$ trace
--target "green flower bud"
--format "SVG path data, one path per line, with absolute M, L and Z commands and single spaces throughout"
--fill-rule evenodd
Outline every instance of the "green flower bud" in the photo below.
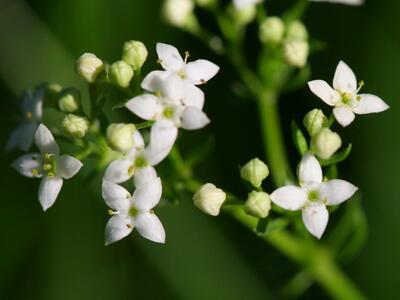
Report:
M 322 128 L 319 132 L 312 137 L 311 142 L 311 150 L 319 157 L 323 159 L 329 159 L 341 146 L 342 142 L 340 136 L 336 133 L 332 131 L 328 128 Z
M 309 53 L 309 45 L 307 41 L 299 40 L 287 40 L 284 44 L 284 57 L 287 63 L 292 66 L 301 68 L 305 66 L 306 65 Z
M 94 83 L 98 74 L 102 72 L 104 69 L 104 65 L 102 61 L 93 54 L 89 53 L 84 54 L 78 58 L 76 65 L 76 72 L 83 78 L 90 83 Z
M 308 132 L 310 136 L 313 136 L 319 132 L 321 128 L 327 126 L 328 122 L 327 118 L 324 114 L 322 110 L 318 109 L 313 109 L 305 115 L 304 120 L 303 118 L 303 123 Z
M 110 81 L 119 86 L 124 88 L 128 87 L 132 78 L 133 78 L 134 72 L 131 66 L 125 62 L 121 60 L 120 61 L 114 62 L 110 67 L 108 71 L 108 74 Z
M 289 40 L 302 40 L 304 41 L 308 39 L 308 32 L 306 28 L 302 22 L 298 21 L 294 21 L 288 25 L 286 36 L 286 39 Z
M 194 195 L 193 198 L 193 202 L 195 206 L 205 213 L 210 215 L 215 216 L 219 215 L 221 206 L 222 206 L 226 199 L 226 193 L 222 190 L 218 188 L 213 184 L 209 183 L 205 183 Z
M 87 118 L 85 117 L 80 116 L 72 114 L 69 114 L 64 117 L 62 124 L 63 131 L 65 135 L 70 136 L 76 138 L 83 138 L 87 132 L 89 128 L 89 122 Z
M 250 193 L 249 193 L 245 204 L 244 207 L 245 212 L 250 215 L 255 217 L 262 218 L 266 218 L 268 215 L 271 208 L 271 201 L 270 197 L 267 193 L 263 192 L 260 192 L 254 191 Z
M 186 27 L 188 23 L 193 16 L 194 6 L 194 2 L 191 0 L 166 0 L 163 7 L 163 14 L 166 21 L 172 25 L 178 27 Z
M 259 29 L 259 38 L 262 43 L 279 43 L 283 38 L 285 30 L 285 26 L 281 18 L 277 17 L 269 17 L 262 22 Z
M 68 88 L 70 89 L 65 89 L 61 94 L 58 103 L 59 109 L 64 112 L 69 112 L 69 113 L 77 111 L 79 109 L 80 99 L 80 94 L 78 90 L 73 88 Z
M 127 63 L 132 66 L 133 70 L 137 70 L 141 68 L 146 60 L 148 55 L 148 52 L 145 46 L 142 42 L 138 41 L 132 41 L 125 42 L 123 49 L 122 59 Z
M 117 124 L 112 124 L 108 126 L 106 136 L 107 134 L 107 143 L 113 150 L 122 152 L 126 152 L 133 148 L 135 145 L 133 137 L 133 133 L 137 130 L 134 124 L 128 124 L 121 123 Z
M 253 185 L 255 187 L 260 187 L 264 179 L 268 177 L 269 173 L 269 171 L 268 167 L 264 162 L 257 158 L 255 158 L 251 160 L 241 168 L 240 172 L 241 178 L 247 181 Z

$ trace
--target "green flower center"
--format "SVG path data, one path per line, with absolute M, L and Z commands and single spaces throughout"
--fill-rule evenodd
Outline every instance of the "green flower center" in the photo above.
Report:
M 129 210 L 129 216 L 133 217 L 137 216 L 138 212 L 138 209 L 136 207 L 132 206 L 131 206 Z
M 54 177 L 56 174 L 56 162 L 54 154 L 48 153 L 46 153 L 43 158 L 44 158 L 44 162 L 42 166 L 42 168 L 47 177 Z M 35 175 L 34 172 L 36 173 L 38 171 L 33 169 L 32 174 Z
M 318 191 L 314 190 L 312 192 L 311 190 L 308 194 L 308 200 L 313 202 L 318 201 L 320 197 L 318 196 L 320 196 Z
M 147 166 L 148 164 L 145 158 L 141 156 L 140 156 L 136 158 L 135 161 L 134 167 L 138 168 L 142 168 Z
M 163 110 L 163 114 L 166 118 L 170 119 L 174 116 L 174 112 L 173 108 L 169 107 L 167 107 Z

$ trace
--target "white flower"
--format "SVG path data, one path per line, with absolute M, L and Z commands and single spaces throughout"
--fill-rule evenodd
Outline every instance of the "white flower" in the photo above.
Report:
M 371 94 L 357 94 L 363 85 L 362 81 L 357 89 L 357 82 L 356 77 L 350 67 L 342 61 L 340 61 L 336 69 L 333 81 L 333 88 L 330 87 L 328 83 L 322 80 L 316 80 L 308 82 L 310 90 L 327 104 L 334 107 L 333 112 L 337 121 L 343 126 L 349 125 L 354 119 L 356 114 L 364 114 L 381 112 L 389 108 L 389 107 L 383 100 L 376 96 Z
M 351 5 L 362 5 L 364 2 L 364 0 L 311 0 L 309 1 L 316 2 L 324 2 L 337 3 Z
M 163 10 L 163 14 L 167 22 L 176 27 L 181 27 L 185 26 L 192 15 L 194 10 L 195 4 L 192 0 L 166 0 L 164 4 Z
M 156 77 L 146 77 L 143 86 L 151 92 L 155 92 L 155 95 L 149 94 L 145 94 L 133 98 L 126 103 L 126 107 L 132 112 L 138 116 L 146 120 L 170 120 L 178 127 L 191 130 L 199 129 L 205 126 L 210 122 L 206 114 L 201 110 L 204 102 L 204 97 L 202 93 L 196 98 L 192 97 L 196 101 L 186 101 L 183 81 L 175 74 L 171 74 L 168 78 Z M 154 80 L 156 78 L 159 80 Z
M 138 130 L 133 135 L 135 147 L 120 159 L 113 161 L 107 168 L 104 175 L 104 179 L 116 183 L 121 183 L 127 181 L 135 174 L 135 181 L 136 180 L 144 180 L 143 174 L 147 174 L 150 178 L 156 173 L 153 167 L 163 160 L 169 153 L 173 146 L 177 136 L 177 128 L 170 120 L 159 120 L 152 125 L 150 133 L 150 144 L 144 149 L 144 141 Z M 138 175 L 140 179 L 136 179 Z
M 83 165 L 80 161 L 73 157 L 68 155 L 59 155 L 59 147 L 49 129 L 44 125 L 40 123 L 35 135 L 35 143 L 41 153 L 30 153 L 22 156 L 13 162 L 12 166 L 24 176 L 32 178 L 42 178 L 39 190 L 39 201 L 44 211 L 46 210 L 54 204 L 63 184 L 63 179 L 68 179 L 76 175 Z
M 115 211 L 110 210 L 111 217 L 106 226 L 105 233 L 105 244 L 108 245 L 120 240 L 130 234 L 134 228 L 145 238 L 158 243 L 165 243 L 165 231 L 160 221 L 152 210 L 158 203 L 161 197 L 162 191 L 161 181 L 159 177 L 156 177 L 151 180 L 136 186 L 136 189 L 132 195 L 123 187 L 104 179 L 102 186 L 102 196 L 109 207 Z
M 26 92 L 23 98 L 21 106 L 24 117 L 23 121 L 18 127 L 14 129 L 7 143 L 6 148 L 8 150 L 19 149 L 24 151 L 28 151 L 31 147 L 33 142 L 34 135 L 41 121 L 43 113 L 43 99 L 44 91 L 42 88 L 38 88 L 32 95 L 30 93 Z
M 236 9 L 240 10 L 245 8 L 249 6 L 255 5 L 259 3 L 263 2 L 263 0 L 233 0 L 233 3 Z
M 322 235 L 327 225 L 329 216 L 326 205 L 337 205 L 349 199 L 359 188 L 346 181 L 337 179 L 323 182 L 323 176 L 321 167 L 317 159 L 313 155 L 307 154 L 301 160 L 299 171 L 299 175 L 300 187 L 293 185 L 288 185 L 277 189 L 270 196 L 273 203 L 287 210 L 294 211 L 301 209 L 303 221 L 308 231 L 313 235 L 319 239 Z

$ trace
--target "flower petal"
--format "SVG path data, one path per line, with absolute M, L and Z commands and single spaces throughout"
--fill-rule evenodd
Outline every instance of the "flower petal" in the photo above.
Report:
M 189 130 L 194 130 L 199 129 L 205 127 L 208 123 L 209 125 L 210 121 L 206 114 L 201 110 L 197 108 L 193 107 L 187 107 L 183 112 L 181 116 L 181 124 L 182 128 Z
M 57 165 L 57 173 L 65 179 L 68 179 L 72 177 L 78 173 L 80 169 L 83 165 L 83 163 L 77 159 L 71 156 L 67 155 L 62 155 L 62 156 L 58 158 Z
M 359 94 L 360 99 L 358 104 L 357 106 L 353 108 L 353 112 L 357 114 L 363 114 L 376 113 L 384 111 L 388 109 L 389 107 L 382 99 L 374 95 L 368 94 Z
M 355 118 L 355 116 L 351 108 L 347 106 L 341 106 L 339 107 L 335 107 L 333 110 L 334 115 L 339 124 L 340 124 L 344 127 L 348 126 L 351 122 L 352 123 Z
M 320 239 L 326 228 L 329 218 L 329 214 L 327 209 L 324 204 L 316 203 L 312 203 L 304 208 L 302 212 L 302 216 L 303 222 L 308 231 L 317 238 Z
M 270 196 L 272 202 L 281 207 L 287 210 L 294 211 L 301 209 L 307 201 L 307 194 L 302 188 L 292 185 L 288 185 L 275 190 Z
M 327 104 L 331 106 L 333 106 L 339 101 L 341 97 L 339 93 L 330 87 L 330 85 L 326 82 L 322 80 L 315 80 L 307 82 L 309 87 L 312 92 L 313 93 Z
M 21 174 L 27 177 L 34 178 L 38 178 L 42 176 L 42 169 L 43 161 L 41 155 L 37 153 L 30 153 L 24 155 L 20 157 L 11 164 L 11 166 Z
M 26 152 L 27 151 L 31 148 L 33 141 L 34 135 L 39 125 L 35 122 L 25 122 L 20 125 L 14 129 L 8 141 L 6 146 L 6 150 L 8 151 L 16 149 L 19 149 Z
M 325 2 L 336 3 L 350 5 L 362 5 L 364 2 L 364 0 L 311 0 L 309 1 L 316 2 Z
M 136 149 L 143 149 L 145 144 L 142 136 L 139 130 L 135 130 L 132 137 L 133 137 L 134 143 Z
M 157 205 L 160 200 L 162 193 L 162 188 L 161 181 L 159 177 L 155 178 L 157 179 L 151 180 L 136 187 L 136 189 L 133 195 L 133 199 L 132 204 L 141 211 L 148 211 Z
M 135 219 L 135 223 L 137 231 L 145 238 L 157 243 L 165 243 L 165 231 L 160 221 L 156 215 L 152 213 L 149 212 L 145 213 L 140 213 Z
M 302 159 L 300 163 L 299 170 L 299 177 L 300 185 L 306 187 L 310 189 L 318 188 L 322 182 L 323 178 L 322 169 L 317 159 L 313 155 L 309 154 L 305 154 Z
M 53 205 L 56 200 L 59 193 L 62 187 L 63 183 L 63 179 L 61 178 L 56 177 L 52 178 L 47 176 L 42 178 L 39 188 L 39 201 L 44 211 L 45 211 Z
M 217 74 L 220 68 L 215 64 L 207 60 L 201 59 L 194 61 L 187 64 L 185 69 L 186 73 L 186 74 L 191 82 L 196 85 L 207 83 L 208 79 L 209 80 Z
M 128 211 L 130 206 L 131 194 L 123 187 L 119 185 L 107 180 L 103 180 L 102 187 L 102 196 L 108 206 L 113 209 L 119 211 Z
M 124 214 L 118 214 L 113 216 L 109 219 L 109 220 L 106 226 L 105 233 L 105 244 L 106 246 L 117 241 L 118 241 L 127 236 L 132 232 L 134 225 L 131 218 L 128 215 Z
M 53 154 L 57 156 L 59 155 L 59 148 L 52 134 L 48 128 L 44 125 L 40 124 L 36 131 L 35 136 L 35 143 L 36 145 L 39 149 L 42 154 L 47 154 L 45 153 Z
M 233 0 L 233 3 L 236 9 L 240 10 L 252 5 L 254 5 L 263 1 L 264 0 Z
M 157 53 L 160 61 L 161 66 L 166 70 L 169 71 L 177 71 L 181 70 L 184 66 L 184 62 L 176 47 L 173 46 L 168 44 L 161 43 L 157 43 L 156 48 Z
M 171 74 L 163 83 L 161 94 L 163 97 L 167 98 L 168 101 L 173 103 L 180 104 L 182 103 L 184 96 L 184 85 L 183 81 L 178 75 L 174 74 Z
M 162 107 L 157 97 L 153 95 L 147 94 L 143 94 L 143 95 L 135 97 L 128 101 L 125 105 L 126 108 L 136 115 L 143 119 L 148 120 L 156 120 L 162 111 Z
M 204 105 L 204 95 L 203 91 L 194 85 L 188 80 L 184 80 L 183 83 L 184 93 L 184 97 L 183 101 L 184 105 L 191 106 L 195 107 L 199 109 L 202 109 Z
M 133 161 L 130 159 L 123 158 L 125 159 L 114 160 L 116 161 L 111 162 L 109 166 L 107 168 L 104 175 L 104 179 L 115 183 L 121 183 L 126 181 L 131 178 L 133 174 L 130 170 L 133 165 Z
M 138 187 L 145 184 L 150 181 L 154 180 L 157 178 L 157 174 L 155 170 L 152 166 L 147 166 L 149 167 L 140 168 L 135 171 L 134 178 L 134 183 L 136 187 Z
M 347 181 L 338 179 L 334 179 L 329 181 L 322 184 L 320 192 L 323 199 L 325 199 L 327 205 L 337 205 L 345 201 L 351 197 L 358 189 L 357 187 Z
M 141 84 L 141 87 L 145 90 L 151 92 L 158 93 L 156 92 L 161 92 L 163 83 L 164 81 L 171 73 L 166 71 L 152 71 L 144 78 Z
M 333 88 L 337 91 L 341 92 L 342 93 L 346 92 L 347 93 L 355 93 L 357 89 L 357 81 L 356 77 L 354 73 L 348 65 L 342 61 L 340 61 L 336 69 L 333 81 Z

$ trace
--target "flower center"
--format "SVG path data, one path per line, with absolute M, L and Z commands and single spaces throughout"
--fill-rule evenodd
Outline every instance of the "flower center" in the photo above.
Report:
M 174 115 L 174 109 L 170 107 L 166 107 L 163 111 L 164 118 L 165 117 L 169 119 L 172 119 Z
M 138 212 L 138 209 L 136 207 L 132 206 L 131 206 L 128 213 L 129 213 L 130 216 L 133 217 L 137 216 Z
M 320 197 L 319 192 L 320 191 L 314 190 L 310 191 L 309 190 L 308 196 L 308 200 L 312 202 L 314 202 L 318 201 Z
M 145 158 L 141 156 L 140 156 L 136 158 L 135 161 L 134 167 L 138 168 L 142 168 L 147 166 L 148 164 Z
M 342 103 L 346 105 L 350 105 L 354 96 L 352 93 L 343 93 L 342 96 Z
M 46 153 L 43 157 L 44 157 L 44 162 L 42 166 L 43 170 L 47 176 L 48 177 L 54 177 L 56 173 L 56 162 L 54 154 L 50 153 Z M 36 174 L 37 170 L 33 169 L 32 172 L 33 175 L 38 175 L 33 173 L 35 172 Z

